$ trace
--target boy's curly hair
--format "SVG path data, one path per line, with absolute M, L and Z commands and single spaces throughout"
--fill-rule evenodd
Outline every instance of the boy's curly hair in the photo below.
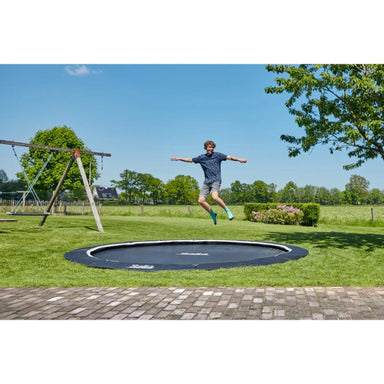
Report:
M 208 142 L 207 140 L 204 144 L 204 148 L 207 149 L 208 145 L 212 145 L 215 149 L 216 145 L 213 141 L 208 140 Z

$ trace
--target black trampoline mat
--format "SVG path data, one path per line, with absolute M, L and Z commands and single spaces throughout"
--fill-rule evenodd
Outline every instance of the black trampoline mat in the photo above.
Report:
M 219 240 L 170 240 L 166 241 L 150 241 L 121 243 L 82 248 L 66 253 L 65 259 L 93 267 L 115 269 L 139 270 L 144 271 L 198 269 L 211 269 L 228 268 L 240 266 L 265 265 L 279 263 L 300 258 L 307 255 L 308 251 L 299 247 L 274 243 L 243 241 Z

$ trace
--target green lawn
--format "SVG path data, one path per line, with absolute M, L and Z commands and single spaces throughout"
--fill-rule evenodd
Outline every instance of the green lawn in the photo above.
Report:
M 328 206 L 326 207 L 321 207 L 320 223 L 327 224 L 351 225 L 358 226 L 379 226 L 384 228 L 384 206 L 338 206 L 334 207 Z M 374 220 L 372 223 L 372 216 L 371 212 L 372 208 L 374 213 Z
M 101 215 L 105 233 L 98 233 L 93 216 L 53 216 L 48 218 L 44 227 L 38 227 L 39 217 L 17 217 L 18 223 L 0 222 L 0 286 L 311 286 L 315 285 L 332 286 L 354 285 L 365 286 L 384 285 L 384 227 L 369 227 L 370 208 L 365 207 L 368 214 L 366 225 L 359 226 L 350 218 L 361 215 L 353 211 L 364 207 L 353 207 L 322 208 L 322 219 L 317 227 L 285 226 L 254 223 L 243 220 L 242 207 L 232 207 L 237 218 L 230 223 L 222 214 L 216 227 L 200 207 L 196 207 L 196 218 L 184 213 L 187 207 L 175 207 L 175 217 L 171 217 L 172 207 L 162 207 L 169 212 L 164 216 L 159 216 L 159 207 L 145 207 L 144 215 L 137 213 L 127 216 Z M 65 252 L 82 247 L 116 242 L 163 239 L 226 239 L 277 242 L 299 246 L 309 250 L 309 255 L 299 260 L 262 267 L 245 267 L 207 271 L 174 271 L 150 272 L 96 269 L 67 261 L 64 257 Z M 382 214 L 383 207 L 376 207 L 377 215 Z M 345 222 L 353 225 L 336 224 L 342 221 L 343 216 Z

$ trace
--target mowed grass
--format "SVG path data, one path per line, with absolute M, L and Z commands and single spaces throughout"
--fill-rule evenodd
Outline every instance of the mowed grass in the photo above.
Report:
M 218 225 L 214 226 L 208 215 L 199 207 L 191 206 L 192 213 L 187 214 L 187 207 L 163 207 L 168 213 L 160 215 L 158 207 L 144 207 L 144 214 L 138 212 L 123 217 L 103 209 L 102 220 L 105 233 L 98 233 L 93 216 L 50 216 L 43 227 L 38 227 L 39 217 L 17 217 L 18 223 L 0 222 L 0 286 L 189 286 L 346 286 L 350 285 L 367 286 L 384 285 L 384 232 L 382 226 L 357 225 L 354 215 L 363 215 L 360 211 L 356 214 L 353 207 L 322 208 L 322 219 L 317 227 L 285 226 L 254 223 L 243 220 L 242 207 L 231 207 L 237 218 L 229 222 L 220 211 Z M 299 246 L 309 250 L 309 255 L 301 259 L 284 263 L 258 267 L 242 267 L 209 271 L 201 270 L 148 272 L 140 271 L 112 270 L 92 268 L 68 261 L 63 257 L 65 253 L 76 248 L 117 242 L 168 239 L 223 239 L 277 242 Z M 366 222 L 370 221 L 370 208 L 365 207 L 368 213 L 364 212 Z M 376 211 L 382 213 L 383 207 L 377 207 Z M 172 217 L 172 208 L 176 208 Z

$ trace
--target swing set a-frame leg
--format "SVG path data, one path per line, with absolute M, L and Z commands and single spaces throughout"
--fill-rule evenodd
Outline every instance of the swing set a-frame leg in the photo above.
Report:
M 97 209 L 95 202 L 93 198 L 92 194 L 87 178 L 82 162 L 80 155 L 80 151 L 78 150 L 73 150 L 74 156 L 75 157 L 82 177 L 84 186 L 87 194 L 88 199 L 90 203 L 93 214 L 98 228 L 99 232 L 104 232 L 100 218 Z
M 47 207 L 46 212 L 50 212 L 55 201 L 59 193 L 61 187 L 75 159 L 76 159 L 82 178 L 86 191 L 88 199 L 89 199 L 94 217 L 98 228 L 99 232 L 104 232 L 99 215 L 97 211 L 96 205 L 93 198 L 83 166 L 81 159 L 79 150 L 73 150 L 73 154 L 70 159 L 62 176 L 49 202 Z M 47 216 L 43 216 L 38 226 L 43 226 Z
M 74 161 L 74 156 L 72 155 L 60 180 L 50 200 L 46 209 L 46 212 L 50 213 L 50 212 L 55 201 L 59 193 L 61 187 Z M 39 226 L 43 226 L 47 217 L 47 215 L 43 216 L 39 224 Z

